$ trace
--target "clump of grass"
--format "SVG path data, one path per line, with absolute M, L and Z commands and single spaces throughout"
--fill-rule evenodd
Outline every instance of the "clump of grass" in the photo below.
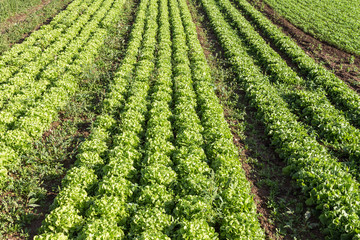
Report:
M 29 8 L 37 5 L 41 3 L 41 0 L 2 0 L 4 1 L 0 1 L 0 23 L 7 19 L 9 17 L 10 17 L 15 14 L 19 14 L 24 12 L 25 11 Z

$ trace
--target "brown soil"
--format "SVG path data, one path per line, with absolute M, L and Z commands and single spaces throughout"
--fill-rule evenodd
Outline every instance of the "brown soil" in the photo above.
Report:
M 50 211 L 50 207 L 58 193 L 53 190 L 58 188 L 61 184 L 61 180 L 66 175 L 64 175 L 59 178 L 55 180 L 44 181 L 42 185 L 47 191 L 46 197 L 34 213 L 37 217 L 28 225 L 28 229 L 30 237 L 29 239 L 33 239 L 46 216 Z M 79 127 L 77 132 L 73 135 L 68 137 L 73 139 L 71 144 L 66 151 L 70 154 L 67 160 L 63 162 L 64 169 L 70 169 L 76 159 L 76 155 L 79 144 L 83 139 L 88 137 L 90 133 L 89 130 L 91 126 L 91 119 L 83 119 L 84 123 Z M 62 112 L 59 113 L 60 119 L 57 121 L 53 122 L 49 130 L 43 134 L 43 141 L 46 141 L 51 138 L 54 134 L 55 130 L 60 129 L 65 121 L 73 121 L 73 119 L 64 118 Z
M 275 12 L 271 7 L 262 0 L 248 0 L 259 10 L 263 12 L 273 23 L 281 28 L 285 34 L 293 38 L 305 52 L 319 63 L 323 64 L 329 70 L 333 72 L 341 79 L 357 92 L 360 93 L 360 56 L 357 56 L 338 49 L 328 43 L 321 41 L 306 33 Z
M 276 234 L 277 230 L 276 224 L 271 223 L 272 216 L 271 215 L 272 210 L 268 208 L 268 202 L 270 194 L 270 189 L 266 187 L 260 187 L 256 185 L 262 178 L 257 174 L 256 170 L 252 165 L 248 163 L 247 159 L 253 155 L 252 150 L 245 150 L 246 148 L 244 141 L 241 139 L 237 133 L 239 129 L 236 127 L 239 123 L 239 121 L 233 119 L 231 115 L 225 112 L 225 117 L 227 120 L 231 129 L 234 138 L 233 139 L 234 144 L 236 145 L 239 151 L 240 158 L 242 166 L 245 172 L 246 176 L 248 180 L 251 184 L 251 192 L 254 198 L 254 200 L 257 206 L 257 211 L 259 215 L 259 219 L 260 223 L 266 234 L 269 239 L 283 239 Z M 282 176 L 281 170 L 285 165 L 278 157 L 273 158 L 273 163 L 277 165 L 278 172 L 273 172 L 273 176 L 279 183 L 283 177 Z M 270 160 L 268 154 L 275 156 L 275 152 L 272 148 L 268 148 L 266 152 L 262 152 L 259 158 L 266 163 L 266 162 Z M 255 140 L 257 146 L 264 146 L 264 141 L 259 138 Z M 291 181 L 287 177 L 286 181 L 289 187 L 292 185 Z M 251 136 L 254 137 L 250 132 L 245 132 L 247 137 Z M 269 147 L 269 143 L 265 144 Z
M 37 11 L 43 8 L 51 2 L 51 0 L 42 0 L 42 2 L 36 6 L 31 7 L 33 8 L 27 9 L 25 13 L 15 15 L 7 19 L 7 20 L 0 24 L 0 32 L 3 33 L 9 29 L 14 25 L 24 21 L 28 16 Z
M 29 234 L 30 235 L 29 239 L 33 239 L 37 234 L 39 232 L 37 232 L 41 225 L 43 220 L 45 219 L 46 214 L 50 213 L 49 212 L 49 209 L 54 200 L 57 195 L 57 193 L 52 191 L 49 190 L 51 189 L 46 188 L 47 192 L 46 198 L 39 208 L 37 208 L 35 213 L 34 214 L 38 217 L 31 222 L 31 226 L 28 228 Z M 20 238 L 15 238 L 18 239 Z

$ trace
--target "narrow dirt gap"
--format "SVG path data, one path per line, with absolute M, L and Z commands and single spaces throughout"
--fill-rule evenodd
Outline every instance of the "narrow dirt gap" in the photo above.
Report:
M 306 198 L 304 197 L 294 181 L 288 176 L 283 175 L 282 169 L 286 165 L 279 157 L 271 145 L 270 141 L 265 132 L 265 126 L 256 119 L 256 110 L 250 107 L 247 102 L 244 92 L 235 80 L 236 76 L 226 59 L 225 54 L 216 37 L 206 16 L 199 3 L 189 1 L 187 2 L 196 25 L 199 39 L 211 68 L 216 79 L 216 92 L 223 106 L 225 115 L 234 136 L 234 144 L 238 147 L 241 161 L 247 177 L 252 186 L 252 191 L 257 207 L 260 223 L 266 234 L 268 239 L 293 239 L 296 237 L 299 239 L 323 239 L 324 237 L 319 230 L 320 224 L 315 211 L 306 207 L 305 202 Z
M 289 36 L 311 57 L 316 60 L 316 62 L 324 66 L 338 77 L 348 84 L 351 88 L 360 93 L 360 56 L 357 56 L 338 49 L 325 42 L 318 40 L 309 34 L 307 34 L 274 11 L 271 7 L 262 0 L 248 0 L 253 5 L 267 17 L 276 25 L 288 36 Z M 260 35 L 269 42 L 269 40 L 257 29 Z M 270 46 L 280 54 L 279 50 L 272 45 Z M 282 54 L 280 55 L 287 61 L 289 59 Z M 253 21 L 246 18 L 251 22 Z

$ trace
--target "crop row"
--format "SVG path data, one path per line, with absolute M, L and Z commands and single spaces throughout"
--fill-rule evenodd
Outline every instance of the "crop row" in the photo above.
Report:
M 203 130 L 201 123 L 196 111 L 196 95 L 194 91 L 190 66 L 188 55 L 189 47 L 187 46 L 186 37 L 177 1 L 169 0 L 170 6 L 172 33 L 174 66 L 173 64 L 174 94 L 174 115 L 175 145 L 174 162 L 179 181 L 177 185 L 177 196 L 179 199 L 175 207 L 175 215 L 178 219 L 179 228 L 175 235 L 179 239 L 192 239 L 198 237 L 204 239 L 219 239 L 214 228 L 215 219 L 213 207 L 213 200 L 215 192 L 215 185 L 212 172 L 207 163 L 207 159 L 203 149 L 204 142 L 202 134 Z
M 64 71 L 66 66 L 72 59 L 72 57 L 82 45 L 82 43 L 80 39 L 84 37 L 80 35 L 78 39 L 80 43 L 72 42 L 80 32 L 85 32 L 87 31 L 82 31 L 85 26 L 93 15 L 100 7 L 103 1 L 95 1 L 89 8 L 87 14 L 83 14 L 79 19 L 79 21 L 70 28 L 66 34 L 61 35 L 58 42 L 51 47 L 46 49 L 42 54 L 39 59 L 31 61 L 27 65 L 22 67 L 20 71 L 3 83 L 1 86 L 0 108 L 6 107 L 8 100 L 12 100 L 13 96 L 22 92 L 23 88 L 31 88 L 36 89 L 47 86 L 45 85 L 50 81 L 45 81 L 44 77 L 55 78 L 59 76 L 63 72 L 57 72 L 60 70 Z M 73 44 L 72 48 L 67 48 L 67 44 Z M 90 26 L 92 25 L 93 29 L 96 29 L 93 22 Z M 85 37 L 87 37 L 91 32 L 90 31 Z M 82 40 L 86 42 L 86 38 Z M 66 47 L 66 51 L 62 52 L 65 49 Z M 59 58 L 56 57 L 60 54 Z M 32 92 L 32 89 L 29 91 Z
M 349 167 L 359 181 L 360 151 L 359 147 L 360 141 L 360 131 L 349 123 L 342 112 L 329 103 L 324 94 L 319 94 L 308 91 L 293 91 L 285 94 L 286 100 L 291 108 L 292 111 L 298 115 L 300 120 L 310 125 L 315 129 L 317 134 L 326 145 L 330 146 L 335 150 L 340 153 L 340 155 L 345 161 L 350 163 Z
M 303 79 L 296 74 L 279 55 L 266 42 L 232 4 L 229 0 L 219 0 L 219 6 L 221 7 L 223 14 L 228 15 L 242 39 L 252 51 L 246 50 L 249 52 L 255 54 L 259 64 L 280 92 L 285 91 L 283 95 L 284 100 L 288 102 L 290 109 L 300 117 L 305 122 L 313 126 L 319 135 L 319 139 L 336 149 L 345 153 L 353 164 L 359 165 L 360 156 L 357 147 L 360 142 L 360 134 L 358 130 L 348 122 L 343 113 L 334 107 L 326 97 L 326 93 L 304 90 L 307 88 L 311 89 L 312 82 L 307 79 Z
M 49 25 L 45 25 L 39 30 L 30 35 L 23 43 L 14 45 L 10 50 L 6 52 L 0 57 L 1 77 L 0 82 L 2 83 L 7 82 L 8 79 L 21 70 L 24 65 L 28 64 L 35 59 L 42 57 L 42 52 L 46 50 L 50 46 L 61 43 L 58 40 L 73 24 L 79 21 L 80 14 L 84 9 L 88 8 L 91 1 L 77 0 L 70 4 L 66 10 L 57 15 Z
M 320 40 L 330 43 L 338 48 L 358 55 L 360 54 L 359 29 L 359 4 L 357 1 L 350 4 L 346 1 L 342 0 L 334 2 L 332 1 L 321 1 L 317 0 L 313 1 L 303 1 L 299 2 L 294 0 L 284 0 L 278 1 L 270 0 L 266 0 L 267 3 L 273 7 L 275 11 L 283 16 L 296 26 L 300 28 L 305 32 L 310 34 Z
M 4 131 L 6 131 L 8 127 L 7 126 L 12 124 L 20 116 L 22 116 L 26 109 L 28 109 L 35 105 L 39 97 L 59 79 L 70 66 L 75 56 L 84 45 L 88 41 L 94 31 L 98 30 L 97 26 L 99 21 L 104 15 L 111 5 L 111 1 L 103 8 L 103 10 L 98 12 L 94 17 L 82 30 L 79 36 L 67 46 L 66 51 L 60 53 L 56 60 L 45 68 L 46 69 L 39 74 L 40 68 L 39 68 L 27 78 L 22 79 L 22 82 L 11 82 L 12 89 L 5 85 L 4 90 L 5 94 L 2 96 L 7 100 L 3 107 L 1 114 L 1 121 Z M 16 96 L 12 96 L 15 92 Z
M 59 109 L 66 105 L 76 90 L 84 68 L 91 66 L 102 44 L 107 29 L 100 27 L 102 21 L 109 22 L 117 16 L 120 10 L 119 4 L 111 0 L 95 1 L 92 5 L 87 8 L 90 12 L 81 15 L 77 22 L 62 35 L 58 38 L 65 41 L 66 45 L 58 44 L 52 45 L 48 48 L 49 58 L 36 61 L 31 61 L 25 68 L 37 65 L 41 67 L 35 67 L 33 71 L 18 73 L 11 79 L 19 79 L 2 85 L 9 88 L 3 88 L 3 92 L 7 92 L 7 98 L 2 96 L 4 100 L 0 114 L 0 137 L 2 144 L 0 148 L 2 157 L 0 165 L 2 176 L 1 182 L 4 183 L 4 178 L 7 172 L 6 168 L 19 163 L 19 155 L 30 149 L 34 140 L 39 138 L 43 133 L 57 117 Z M 56 48 L 61 45 L 62 50 Z M 55 59 L 55 53 L 59 54 Z M 20 78 L 26 76 L 26 78 Z
M 318 143 L 314 137 L 309 136 L 305 128 L 297 121 L 297 117 L 290 112 L 285 101 L 279 95 L 277 90 L 261 72 L 247 52 L 247 48 L 239 37 L 237 32 L 228 24 L 215 1 L 211 0 L 203 0 L 202 2 L 212 25 L 234 69 L 237 73 L 241 82 L 252 105 L 258 110 L 258 114 L 265 124 L 267 132 L 271 137 L 272 142 L 280 156 L 287 161 L 288 166 L 284 170 L 292 175 L 297 181 L 308 198 L 307 204 L 314 205 L 321 211 L 320 219 L 324 224 L 325 230 L 332 238 L 346 238 L 359 237 L 360 223 L 358 214 L 359 210 L 359 194 L 357 190 L 360 184 L 333 158 L 327 153 L 325 148 Z
M 229 238 L 250 239 L 264 239 L 264 234 L 257 219 L 256 209 L 247 180 L 239 162 L 236 148 L 232 141 L 232 135 L 223 116 L 223 111 L 214 92 L 212 78 L 203 51 L 197 38 L 196 29 L 185 1 L 167 0 L 144 0 L 140 3 L 125 57 L 110 87 L 110 91 L 104 101 L 103 114 L 96 120 L 90 138 L 82 144 L 76 165 L 63 180 L 62 188 L 53 205 L 53 210 L 46 218 L 41 229 L 42 233 L 37 239 L 50 239 L 54 237 L 88 239 L 103 238 L 162 239 L 224 239 Z
M 130 203 L 134 208 L 129 212 L 130 216 L 129 222 L 128 237 L 134 239 L 168 239 L 166 233 L 168 233 L 172 218 L 170 214 L 174 196 L 172 186 L 176 180 L 176 174 L 170 166 L 172 162 L 170 158 L 173 149 L 172 140 L 173 136 L 170 119 L 171 114 L 169 103 L 172 99 L 171 78 L 171 48 L 170 41 L 168 15 L 166 1 L 155 1 L 149 3 L 160 9 L 151 9 L 149 13 L 149 18 L 152 28 L 147 30 L 154 32 L 149 33 L 152 41 L 144 41 L 145 52 L 154 54 L 154 48 L 157 44 L 159 48 L 156 63 L 157 69 L 153 79 L 154 83 L 151 90 L 149 110 L 147 114 L 147 121 L 144 125 L 145 129 L 145 137 L 144 154 L 135 165 L 136 170 L 138 173 L 138 186 Z M 145 59 L 145 63 L 154 67 L 155 59 L 153 54 L 151 58 Z M 159 14 L 159 25 L 156 23 L 156 14 Z M 164 44 L 158 44 L 163 41 Z

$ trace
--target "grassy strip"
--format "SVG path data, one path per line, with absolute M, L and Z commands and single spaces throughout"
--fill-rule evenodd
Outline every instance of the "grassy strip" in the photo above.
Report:
M 19 42 L 28 34 L 39 26 L 45 23 L 49 19 L 54 16 L 71 2 L 74 0 L 52 0 L 51 2 L 42 8 L 27 16 L 25 20 L 20 22 L 21 23 L 14 24 L 9 27 L 7 27 L 5 31 L 1 32 L 0 37 L 0 54 L 9 49 L 14 43 Z M 0 28 L 1 30 L 1 23 Z
M 41 3 L 41 0 L 4 0 L 0 2 L 0 23 L 1 23 L 9 17 L 15 14 L 19 14 L 24 12 L 31 7 L 35 6 L 40 3 Z

